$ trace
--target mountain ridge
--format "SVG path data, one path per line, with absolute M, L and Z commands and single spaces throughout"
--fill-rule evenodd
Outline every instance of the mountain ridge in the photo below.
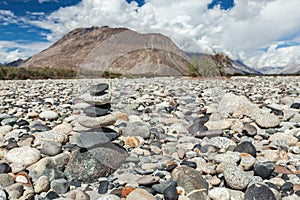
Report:
M 192 70 L 200 72 L 195 74 L 214 76 L 233 74 L 259 74 L 259 72 L 248 67 L 239 61 L 235 61 L 222 54 L 211 55 L 207 54 L 198 58 L 197 63 L 193 62 L 193 57 L 189 56 L 184 52 L 168 37 L 159 33 L 152 33 L 142 34 L 126 28 L 93 27 L 89 28 L 78 28 L 71 31 L 48 48 L 33 56 L 19 66 L 24 68 L 35 67 L 60 68 L 82 71 L 87 70 L 114 73 L 125 75 L 142 75 L 159 76 L 190 75 Z

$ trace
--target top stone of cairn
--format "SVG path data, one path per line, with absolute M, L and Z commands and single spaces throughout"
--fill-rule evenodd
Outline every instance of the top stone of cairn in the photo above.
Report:
M 91 95 L 96 96 L 98 96 L 104 94 L 105 92 L 109 87 L 109 85 L 105 83 L 99 83 L 101 84 L 93 85 L 92 86 L 88 88 L 88 92 L 89 91 Z

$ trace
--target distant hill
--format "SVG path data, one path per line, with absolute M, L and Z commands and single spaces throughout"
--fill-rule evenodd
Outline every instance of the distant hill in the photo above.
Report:
M 257 69 L 263 74 L 280 74 L 281 72 L 284 68 L 285 67 L 264 67 Z
M 259 69 L 259 71 L 263 74 L 270 74 L 287 75 L 300 74 L 300 64 L 291 64 L 293 65 L 289 65 L 281 67 L 264 67 Z
M 300 74 L 300 64 L 291 64 L 293 65 L 289 65 L 283 68 L 280 73 L 283 74 Z
M 26 60 L 20 59 L 17 60 L 6 64 L 4 65 L 7 66 L 12 67 L 16 67 L 20 66 L 26 62 Z
M 258 75 L 261 74 L 260 72 L 249 67 L 248 67 L 239 60 L 234 60 L 223 54 L 219 53 L 215 54 L 215 55 L 200 53 L 194 54 L 196 53 L 187 53 L 187 55 L 193 60 L 191 61 L 196 67 L 197 65 L 197 69 L 201 74 L 205 74 L 208 76 L 214 76 L 218 74 L 221 75 L 231 75 L 238 74 L 243 75 L 250 74 L 254 74 Z
M 88 71 L 93 71 L 110 73 L 124 75 L 131 75 L 136 76 L 140 75 L 147 76 L 163 76 L 186 75 L 197 75 L 210 76 L 232 74 L 258 74 L 260 73 L 249 68 L 239 61 L 235 61 L 226 56 L 221 54 L 211 55 L 207 54 L 195 55 L 185 53 L 179 49 L 171 39 L 161 34 L 155 33 L 142 34 L 125 28 L 92 27 L 90 28 L 78 28 L 68 33 L 50 47 L 33 56 L 22 64 L 21 67 L 29 68 L 34 67 L 69 69 L 76 70 L 80 73 L 87 74 Z

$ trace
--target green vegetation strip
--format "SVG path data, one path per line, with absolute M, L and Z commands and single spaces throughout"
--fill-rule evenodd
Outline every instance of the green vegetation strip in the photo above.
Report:
M 47 79 L 51 78 L 55 79 L 70 78 L 75 78 L 77 74 L 77 72 L 72 70 L 64 69 L 44 68 L 26 68 L 12 67 L 8 67 L 0 66 L 0 80 L 15 80 L 36 79 Z

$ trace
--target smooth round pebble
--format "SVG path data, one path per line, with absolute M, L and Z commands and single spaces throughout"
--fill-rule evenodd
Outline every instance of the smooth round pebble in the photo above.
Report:
M 213 200 L 230 200 L 230 195 L 229 191 L 225 188 L 220 188 L 216 187 L 218 188 L 214 188 L 209 191 L 208 196 Z
M 244 200 L 255 200 L 257 199 L 276 200 L 276 198 L 274 194 L 270 188 L 262 184 L 253 184 L 246 190 Z

